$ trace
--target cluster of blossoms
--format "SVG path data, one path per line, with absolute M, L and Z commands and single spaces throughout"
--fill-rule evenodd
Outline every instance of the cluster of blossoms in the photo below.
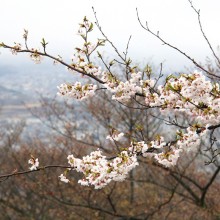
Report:
M 111 159 L 106 158 L 100 150 L 95 151 L 90 153 L 90 155 L 85 156 L 81 159 L 75 158 L 72 154 L 67 157 L 69 163 L 72 168 L 68 170 L 77 170 L 75 171 L 80 172 L 85 176 L 77 182 L 85 186 L 92 185 L 97 189 L 102 188 L 108 184 L 112 181 L 123 181 L 127 176 L 130 171 L 138 165 L 137 156 L 140 155 L 147 157 L 153 158 L 160 164 L 164 166 L 168 167 L 176 165 L 176 164 L 181 152 L 187 152 L 196 148 L 200 143 L 200 139 L 207 131 L 207 129 L 199 130 L 199 131 L 195 128 L 191 127 L 188 128 L 186 134 L 179 130 L 177 133 L 177 140 L 173 143 L 165 143 L 163 136 L 157 136 L 155 140 L 145 143 L 144 141 L 138 142 L 132 141 L 130 146 L 127 151 L 125 150 L 121 152 L 118 156 Z M 33 157 L 27 162 L 32 165 L 29 170 L 36 170 L 39 166 L 38 158 Z M 119 140 L 124 134 L 117 131 L 112 136 L 108 136 L 110 140 Z M 62 182 L 68 183 L 70 179 L 67 179 L 66 175 L 62 174 L 59 177 Z
M 199 146 L 200 142 L 200 138 L 206 133 L 207 128 L 200 132 L 193 128 L 188 128 L 185 134 L 179 131 L 177 133 L 177 140 L 173 143 L 165 143 L 163 136 L 157 136 L 155 140 L 145 143 L 144 141 L 138 142 L 132 141 L 129 148 L 123 151 L 116 157 L 109 159 L 104 156 L 100 150 L 95 151 L 90 153 L 90 155 L 85 156 L 81 159 L 75 158 L 72 154 L 67 157 L 69 165 L 73 168 L 70 170 L 75 170 L 82 173 L 85 176 L 77 182 L 84 186 L 93 185 L 97 189 L 102 188 L 108 184 L 112 181 L 123 181 L 127 176 L 130 171 L 138 165 L 137 156 L 140 155 L 153 159 L 162 165 L 166 167 L 170 167 L 176 165 L 176 164 L 181 152 L 186 152 L 194 149 Z M 59 176 L 61 181 L 68 183 L 70 179 L 67 179 L 66 175 L 62 174 Z M 114 135 L 116 137 L 109 136 L 109 139 L 115 140 L 116 139 L 123 136 L 123 133 L 119 133 Z
M 124 82 L 118 80 L 108 72 L 104 72 L 102 77 L 102 81 L 103 79 L 105 83 L 104 86 L 112 93 L 113 93 L 112 99 L 115 100 L 117 100 L 124 103 L 125 102 L 129 101 L 136 93 L 141 93 L 142 91 L 141 87 L 137 84 L 140 84 L 142 73 L 140 72 L 135 73 L 135 72 L 131 74 L 131 78 L 128 81 Z
M 155 96 L 159 97 L 157 93 L 153 94 L 150 92 L 155 83 L 155 80 L 142 80 L 142 72 L 133 72 L 130 79 L 124 82 L 121 81 L 116 78 L 112 73 L 105 71 L 101 72 L 101 67 L 96 66 L 91 63 L 87 64 L 85 60 L 86 59 L 79 56 L 74 56 L 73 61 L 72 67 L 76 68 L 81 71 L 85 71 L 88 74 L 96 76 L 101 76 L 101 80 L 104 82 L 103 86 L 112 93 L 112 99 L 124 103 L 128 102 L 131 98 L 135 96 L 137 93 L 145 95 L 149 101 L 153 102 L 154 100 L 154 96 Z
M 180 152 L 182 152 L 182 149 L 177 149 L 171 146 L 168 151 L 160 153 L 154 155 L 154 157 L 158 163 L 159 163 L 165 166 L 166 167 L 168 167 L 176 165 L 178 159 L 180 155 Z
M 176 141 L 166 143 L 163 137 L 159 136 L 154 140 L 147 143 L 143 141 L 137 142 L 133 141 L 127 151 L 122 152 L 128 159 L 124 161 L 134 161 L 129 164 L 125 163 L 118 165 L 120 160 L 121 162 L 123 157 L 117 157 L 111 161 L 107 160 L 105 156 L 102 156 L 100 151 L 96 151 L 87 156 L 82 159 L 75 158 L 71 155 L 70 157 L 75 161 L 73 167 L 79 172 L 84 173 L 84 178 L 78 182 L 84 185 L 93 185 L 97 188 L 101 188 L 113 180 L 123 180 L 126 176 L 129 170 L 133 169 L 137 164 L 137 155 L 141 155 L 153 159 L 163 166 L 170 167 L 176 165 L 178 159 L 181 153 L 197 149 L 201 142 L 201 136 L 205 135 L 208 130 L 209 125 L 220 121 L 219 115 L 220 107 L 220 94 L 219 85 L 206 80 L 203 74 L 195 71 L 194 73 L 188 75 L 184 74 L 179 77 L 168 77 L 164 86 L 155 87 L 155 80 L 143 80 L 143 75 L 140 71 L 131 73 L 130 79 L 125 82 L 120 81 L 110 72 L 105 71 L 99 74 L 104 82 L 104 86 L 112 93 L 112 98 L 121 102 L 127 102 L 138 93 L 145 95 L 145 103 L 150 107 L 159 107 L 162 111 L 169 110 L 184 112 L 203 124 L 198 128 L 192 126 L 186 129 L 186 132 L 181 131 L 177 131 L 177 137 Z M 112 141 L 120 141 L 124 134 L 115 130 L 106 138 Z M 65 176 L 60 176 L 61 181 L 68 182 Z M 115 172 L 120 167 L 121 171 Z M 86 160 L 92 159 L 92 163 Z
M 157 162 L 167 167 L 173 166 L 176 165 L 176 164 L 181 152 L 185 152 L 194 151 L 198 148 L 201 142 L 201 137 L 205 135 L 208 131 L 208 129 L 204 128 L 201 129 L 203 130 L 199 130 L 193 127 L 189 127 L 188 126 L 186 134 L 181 131 L 177 131 L 177 140 L 172 146 L 169 142 L 169 144 L 165 144 L 163 143 L 164 146 L 166 146 L 164 152 L 158 154 L 154 154 L 154 158 L 155 158 Z
M 170 76 L 166 78 L 166 84 L 156 87 L 156 81 L 151 79 L 149 74 L 147 80 L 142 72 L 135 72 L 136 68 L 131 68 L 129 73 L 126 72 L 126 81 L 120 81 L 107 67 L 108 71 L 102 71 L 101 67 L 95 65 L 91 62 L 90 55 L 100 46 L 104 45 L 105 40 L 98 39 L 96 45 L 88 41 L 88 33 L 93 30 L 93 24 L 85 17 L 79 28 L 78 33 L 84 40 L 84 46 L 75 48 L 76 52 L 73 57 L 68 69 L 71 71 L 77 71 L 83 74 L 103 82 L 104 87 L 112 94 L 112 99 L 124 103 L 128 102 L 138 94 L 143 97 L 147 107 L 158 107 L 163 112 L 178 112 L 183 113 L 195 120 L 196 124 L 189 127 L 185 131 L 177 131 L 176 136 L 176 140 L 171 142 L 165 142 L 163 136 L 158 136 L 153 140 L 148 142 L 140 141 L 138 142 L 134 141 L 114 158 L 109 159 L 99 150 L 92 152 L 88 155 L 80 159 L 70 155 L 67 158 L 71 168 L 68 170 L 75 170 L 83 174 L 83 178 L 77 182 L 83 185 L 92 185 L 97 189 L 102 188 L 112 181 L 120 181 L 124 180 L 129 172 L 138 165 L 137 156 L 140 155 L 153 159 L 163 166 L 168 167 L 176 165 L 178 159 L 181 153 L 190 151 L 195 149 L 201 144 L 201 137 L 205 135 L 211 125 L 216 125 L 220 123 L 220 88 L 218 83 L 212 83 L 200 72 L 195 71 L 191 74 L 183 74 L 178 77 Z M 64 83 L 58 86 L 58 94 L 62 96 L 72 97 L 79 100 L 85 99 L 94 95 L 98 86 L 91 84 L 82 85 L 79 81 L 73 84 L 68 84 Z M 44 49 L 43 53 L 36 49 L 29 50 L 31 59 L 38 64 L 46 54 L 45 49 L 47 44 L 43 38 L 42 45 Z M 120 141 L 125 134 L 113 129 L 112 133 L 105 138 L 111 141 Z M 27 162 L 31 165 L 30 170 L 37 170 L 39 166 L 38 158 L 33 157 Z M 14 47 L 8 47 L 15 56 L 21 49 L 21 44 L 15 43 Z M 70 180 L 66 178 L 66 174 L 60 174 L 59 179 L 67 184 Z M 61 62 L 62 58 L 59 56 L 55 60 L 55 64 Z M 23 37 L 27 41 L 28 32 L 25 30 Z M 2 42 L 1 46 L 6 46 Z
M 200 72 L 195 71 L 194 73 L 190 74 L 183 74 L 179 77 L 172 76 L 168 77 L 165 86 L 158 86 L 158 91 L 159 95 L 156 93 L 152 93 L 151 100 L 153 96 L 154 98 L 151 102 L 147 101 L 147 104 L 152 107 L 155 106 L 161 106 L 161 108 L 167 111 L 174 110 L 177 112 L 183 112 L 189 116 L 190 116 L 200 123 L 207 124 L 218 124 L 220 121 L 220 93 L 219 84 L 215 83 L 211 83 L 210 81 L 206 80 L 205 76 Z
M 208 129 L 207 128 L 203 128 L 200 131 L 194 127 L 188 127 L 187 129 L 187 133 L 183 133 L 182 131 L 177 131 L 177 140 L 178 140 L 176 145 L 181 149 L 187 152 L 196 150 L 196 147 L 200 145 L 201 141 L 201 137 L 205 135 L 208 131 Z
M 40 64 L 42 62 L 43 56 L 39 54 L 39 50 L 33 48 L 29 51 L 31 51 L 30 54 L 31 61 L 32 59 L 36 64 Z M 11 51 L 13 55 L 17 55 L 18 52 L 22 50 L 22 45 L 19 43 L 14 43 L 14 45 L 15 46 L 11 47 Z M 23 37 L 23 38 L 27 39 L 27 35 L 28 33 L 26 29 L 24 34 Z
M 220 121 L 220 89 L 218 83 L 212 83 L 208 80 L 206 80 L 205 76 L 200 72 L 195 71 L 191 74 L 183 74 L 178 77 L 171 76 L 167 78 L 166 82 L 164 86 L 160 85 L 158 88 L 154 88 L 155 80 L 148 79 L 143 81 L 141 72 L 135 73 L 131 73 L 131 79 L 125 82 L 121 82 L 109 73 L 103 73 L 103 79 L 105 79 L 105 86 L 112 94 L 113 92 L 112 98 L 121 102 L 126 102 L 132 98 L 135 94 L 140 93 L 145 96 L 145 103 L 150 107 L 159 107 L 164 112 L 170 112 L 172 109 L 176 112 L 181 112 L 195 119 L 198 123 L 214 125 L 218 124 Z
M 71 67 L 80 71 L 85 72 L 90 75 L 97 76 L 99 76 L 101 73 L 101 67 L 98 67 L 93 64 L 94 63 L 88 62 L 86 61 L 86 57 L 82 56 L 78 54 L 74 54 L 74 56 L 72 58 L 72 63 L 70 65 Z M 76 70 L 73 70 L 70 68 L 67 69 L 71 72 L 73 72 Z
M 34 158 L 32 155 L 31 159 L 28 160 L 28 164 L 31 164 L 31 167 L 28 169 L 33 170 L 37 170 L 38 166 L 39 168 L 39 163 L 38 158 Z
M 124 82 L 120 81 L 111 73 L 105 71 L 101 73 L 101 69 L 96 66 L 95 71 L 99 73 L 95 76 L 101 75 L 101 80 L 105 81 L 104 85 L 112 94 L 112 99 L 125 103 L 128 101 L 138 93 L 145 96 L 145 103 L 150 107 L 159 107 L 162 112 L 168 112 L 172 111 L 184 113 L 192 118 L 198 122 L 203 124 L 206 126 L 207 124 L 212 125 L 217 125 L 220 121 L 220 91 L 219 84 L 208 81 L 202 73 L 196 71 L 191 74 L 183 74 L 179 77 L 171 76 L 167 78 L 165 85 L 161 85 L 154 89 L 155 80 L 148 79 L 143 81 L 141 72 L 131 73 L 131 78 Z
M 171 145 L 164 142 L 164 138 L 162 136 L 158 136 L 156 139 L 156 140 L 151 141 L 148 143 L 143 142 L 145 141 L 137 142 L 131 142 L 131 146 L 128 149 L 129 151 L 133 153 L 140 154 L 144 157 L 154 158 L 157 162 L 167 167 L 173 166 L 176 165 L 177 160 L 179 156 L 180 149 L 173 147 L 175 146 L 169 147 L 166 145 Z M 159 153 L 156 151 L 164 151 L 160 153 Z
M 67 158 L 70 165 L 75 171 L 83 173 L 84 177 L 80 180 L 78 182 L 83 185 L 93 185 L 97 189 L 103 188 L 105 186 L 113 180 L 116 181 L 123 181 L 131 170 L 138 165 L 136 154 L 130 154 L 126 151 L 122 151 L 118 156 L 112 159 L 107 159 L 106 156 L 103 156 L 101 151 L 97 150 L 86 156 L 81 159 L 77 158 L 70 154 Z M 60 179 L 65 182 L 68 182 L 68 180 L 65 176 L 61 174 Z
M 58 95 L 70 97 L 72 97 L 76 99 L 81 100 L 85 99 L 94 95 L 94 93 L 97 88 L 97 86 L 92 84 L 81 85 L 81 83 L 79 82 L 75 82 L 77 83 L 70 85 L 72 84 L 66 84 L 64 83 L 59 86 L 58 87 L 58 91 L 59 89 Z
M 114 90 L 114 88 L 118 86 L 120 82 L 112 73 L 105 71 L 103 71 L 101 80 L 105 82 L 104 86 L 110 91 Z
M 131 152 L 136 154 L 141 155 L 144 157 L 154 158 L 158 163 L 163 165 L 167 167 L 170 167 L 176 165 L 176 164 L 181 152 L 187 152 L 196 150 L 199 145 L 200 145 L 201 141 L 201 137 L 205 135 L 207 133 L 208 129 L 204 128 L 201 129 L 203 130 L 199 130 L 193 127 L 188 127 L 186 133 L 183 133 L 183 131 L 177 131 L 177 140 L 172 143 L 167 143 L 164 141 L 164 137 L 160 136 L 157 136 L 155 140 L 148 142 L 150 143 L 145 143 L 144 141 L 138 142 L 133 141 L 128 149 Z
M 93 23 L 91 23 L 85 16 L 82 23 L 80 23 L 80 27 L 77 33 L 83 38 L 84 42 L 83 46 L 81 48 L 77 47 L 75 48 L 76 52 L 73 56 L 72 59 L 72 63 L 69 65 L 73 68 L 68 68 L 69 71 L 73 72 L 76 70 L 80 70 L 78 71 L 84 72 L 89 75 L 98 76 L 100 76 L 101 72 L 101 68 L 96 66 L 91 62 L 90 61 L 90 56 L 99 46 L 103 46 L 105 41 L 101 39 L 98 39 L 97 43 L 94 44 L 88 41 L 87 36 L 88 38 L 88 33 L 92 31 L 93 29 Z
M 154 89 L 155 81 L 151 79 L 145 80 L 142 79 L 142 72 L 131 73 L 131 78 L 125 82 L 119 81 L 115 76 L 108 72 L 103 72 L 101 79 L 105 82 L 104 86 L 113 94 L 111 98 L 122 102 L 126 102 L 130 100 L 135 94 L 140 93 L 145 96 L 145 103 L 150 107 L 159 107 L 164 112 L 170 112 L 172 109 L 176 112 L 183 112 L 189 116 L 190 116 L 200 123 L 207 125 L 207 124 L 214 125 L 220 123 L 220 89 L 218 83 L 212 83 L 208 80 L 206 78 L 202 72 L 195 71 L 191 74 L 183 74 L 179 77 L 169 76 L 166 80 L 165 85 L 161 85 Z

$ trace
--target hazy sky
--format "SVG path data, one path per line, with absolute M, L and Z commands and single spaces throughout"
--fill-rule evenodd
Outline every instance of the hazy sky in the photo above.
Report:
M 162 43 L 141 28 L 137 20 L 136 11 L 137 6 L 141 19 L 144 23 L 147 19 L 149 25 L 152 30 L 160 32 L 160 36 L 189 54 L 194 58 L 198 60 L 203 61 L 206 56 L 211 54 L 202 36 L 198 25 L 197 16 L 191 8 L 187 0 L 117 0 L 106 1 L 96 0 L 39 0 L 35 1 L 31 0 L 0 0 L 1 5 L 0 22 L 1 26 L 0 33 L 0 41 L 10 44 L 14 42 L 21 42 L 24 28 L 28 29 L 30 34 L 29 39 L 31 46 L 40 46 L 39 43 L 43 36 L 50 44 L 48 50 L 55 54 L 60 54 L 67 58 L 71 57 L 74 47 L 81 42 L 79 37 L 75 34 L 78 28 L 78 24 L 85 15 L 92 21 L 94 21 L 94 16 L 92 10 L 92 6 L 94 6 L 101 25 L 103 30 L 121 51 L 125 49 L 128 38 L 132 35 L 130 47 L 130 55 L 133 60 L 141 62 L 150 59 L 157 64 L 164 61 L 164 69 L 172 71 L 177 71 L 189 64 L 184 57 L 172 49 L 162 45 Z M 220 20 L 220 0 L 193 0 L 194 4 L 196 8 L 201 9 L 201 18 L 204 29 L 215 49 L 220 42 L 220 32 L 219 28 Z M 24 55 L 14 58 L 5 50 L 1 50 L 0 60 L 0 64 L 12 64 L 30 62 Z M 96 31 L 93 37 L 102 37 Z M 113 55 L 113 51 L 106 51 L 106 54 Z

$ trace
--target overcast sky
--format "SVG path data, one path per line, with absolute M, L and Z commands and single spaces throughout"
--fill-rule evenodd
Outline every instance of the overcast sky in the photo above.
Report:
M 150 28 L 156 32 L 159 31 L 161 37 L 170 43 L 178 47 L 197 60 L 203 61 L 207 55 L 210 55 L 209 49 L 204 40 L 200 32 L 196 14 L 191 8 L 188 0 L 128 0 L 124 1 L 114 0 L 109 1 L 93 0 L 39 0 L 35 1 L 31 0 L 0 0 L 1 5 L 0 22 L 1 26 L 0 33 L 0 40 L 7 44 L 11 44 L 14 42 L 21 42 L 24 28 L 28 29 L 30 34 L 29 39 L 31 46 L 38 46 L 43 36 L 50 43 L 48 48 L 51 53 L 63 55 L 64 57 L 69 58 L 73 52 L 73 48 L 80 43 L 80 38 L 75 34 L 78 28 L 78 24 L 85 15 L 92 21 L 94 21 L 92 6 L 94 6 L 101 25 L 103 30 L 121 51 L 125 49 L 128 38 L 132 35 L 130 47 L 130 55 L 132 59 L 138 62 L 142 62 L 146 60 L 151 60 L 156 64 L 163 62 L 165 70 L 174 71 L 181 70 L 190 64 L 184 57 L 172 49 L 162 45 L 160 41 L 142 29 L 137 20 L 136 11 L 136 7 L 138 8 L 140 17 L 143 22 L 148 21 Z M 220 43 L 220 31 L 219 27 L 220 21 L 220 0 L 193 0 L 195 7 L 201 10 L 201 18 L 204 29 L 215 49 Z M 0 64 L 10 64 L 14 65 L 26 63 L 31 61 L 23 55 L 15 58 L 6 51 L 1 49 Z M 105 54 L 114 55 L 113 51 L 107 50 Z M 93 37 L 100 37 L 100 33 L 96 32 Z

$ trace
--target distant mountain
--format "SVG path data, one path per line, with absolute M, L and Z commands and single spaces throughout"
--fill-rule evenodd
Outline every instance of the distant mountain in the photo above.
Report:
M 30 116 L 25 106 L 36 106 L 41 96 L 50 98 L 55 96 L 57 92 L 57 86 L 64 82 L 71 82 L 77 79 L 73 75 L 66 71 L 63 66 L 55 66 L 52 64 L 43 64 L 39 65 L 33 64 L 26 64 L 26 63 L 19 66 L 0 65 L 0 120 L 2 119 L 18 117 L 26 118 Z
M 75 81 L 78 76 L 76 73 L 74 77 L 74 75 L 67 72 L 63 66 L 53 66 L 53 64 L 45 64 L 37 65 L 35 64 L 31 65 L 25 64 L 19 67 L 9 66 L 0 66 L 0 85 L 7 89 L 15 91 L 22 95 L 26 94 L 36 100 L 37 94 L 45 94 L 51 96 L 57 93 L 57 86 L 64 82 L 70 82 Z M 0 96 L 2 95 L 0 92 Z
M 11 124 L 21 121 L 21 120 L 26 122 L 26 126 L 24 132 L 24 136 L 28 136 L 28 135 L 37 131 L 38 135 L 44 135 L 49 128 L 43 124 L 42 124 L 40 120 L 34 117 L 34 115 L 30 112 L 39 111 L 44 111 L 44 107 L 42 109 L 39 102 L 40 96 L 46 97 L 47 102 L 56 95 L 57 91 L 57 86 L 65 82 L 73 82 L 79 79 L 79 74 L 72 74 L 66 71 L 64 67 L 60 65 L 61 66 L 45 65 L 46 64 L 38 65 L 32 65 L 22 64 L 18 67 L 14 66 L 2 66 L 0 63 L 0 126 L 3 126 L 8 123 Z M 79 123 L 87 121 L 83 117 L 89 117 L 88 113 L 84 112 L 81 112 L 80 104 L 76 102 L 71 103 L 74 107 L 74 114 Z M 56 98 L 56 102 L 62 106 L 63 99 L 61 98 Z M 66 116 L 73 114 L 73 112 L 66 111 Z M 70 118 L 72 119 L 72 115 Z

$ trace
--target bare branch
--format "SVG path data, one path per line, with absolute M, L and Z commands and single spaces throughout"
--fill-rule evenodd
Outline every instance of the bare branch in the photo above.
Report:
M 145 26 L 144 26 L 140 19 L 138 11 L 138 9 L 136 9 L 137 13 L 137 16 L 139 23 L 144 30 L 145 30 L 154 36 L 158 39 L 165 45 L 170 46 L 168 47 L 172 48 L 177 51 L 181 54 L 183 55 L 188 59 L 197 67 L 203 71 L 210 76 L 214 77 L 219 79 L 220 77 L 220 76 L 214 74 L 209 71 L 202 66 L 194 59 L 184 52 L 177 47 L 167 42 L 162 38 L 157 34 L 159 33 L 154 33 L 149 27 L 147 21 Z

